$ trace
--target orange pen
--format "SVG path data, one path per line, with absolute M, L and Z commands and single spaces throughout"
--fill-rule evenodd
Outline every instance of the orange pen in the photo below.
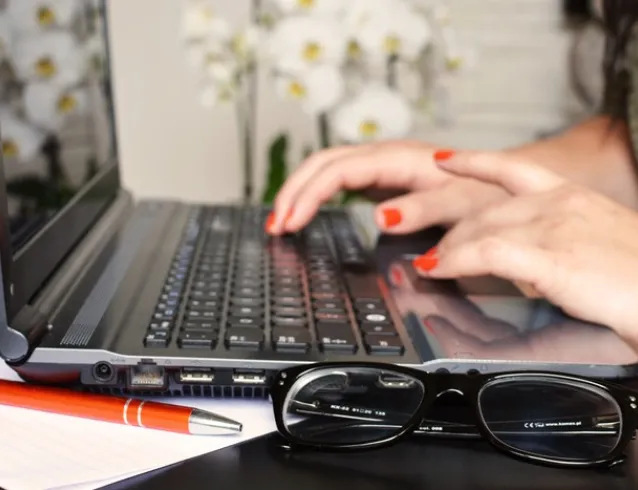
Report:
M 0 380 L 0 405 L 4 405 L 100 421 L 194 435 L 212 435 L 219 434 L 221 430 L 240 432 L 243 428 L 241 423 L 210 412 L 194 408 L 172 405 L 151 401 L 101 395 L 86 394 L 57 388 L 36 386 L 23 383 Z

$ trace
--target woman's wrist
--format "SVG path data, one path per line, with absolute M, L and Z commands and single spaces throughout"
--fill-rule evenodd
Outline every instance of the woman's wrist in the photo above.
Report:
M 586 121 L 552 138 L 511 149 L 506 151 L 516 157 L 523 158 L 550 169 L 577 183 L 602 193 L 623 204 L 634 208 L 638 207 L 638 182 L 632 149 L 627 127 L 623 121 L 612 121 L 609 117 L 599 116 Z

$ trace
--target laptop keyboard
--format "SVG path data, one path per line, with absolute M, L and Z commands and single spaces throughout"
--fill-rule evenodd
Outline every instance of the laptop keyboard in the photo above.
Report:
M 165 348 L 175 345 L 184 349 L 221 349 L 303 354 L 313 350 L 328 354 L 351 355 L 363 352 L 373 356 L 402 355 L 405 350 L 389 315 L 377 281 L 346 213 L 338 210 L 322 212 L 299 234 L 276 238 L 268 237 L 263 230 L 268 211 L 262 208 L 204 207 L 195 209 L 190 217 L 181 243 L 178 248 L 144 340 L 146 347 Z

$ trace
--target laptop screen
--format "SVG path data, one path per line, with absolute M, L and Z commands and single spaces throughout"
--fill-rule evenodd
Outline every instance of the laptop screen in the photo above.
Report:
M 105 90 L 105 38 L 102 34 L 101 19 L 94 9 L 95 2 L 88 0 L 72 2 L 50 2 L 38 11 L 31 11 L 36 4 L 19 0 L 7 0 L 3 14 L 5 23 L 2 42 L 5 66 L 0 81 L 0 91 L 3 97 L 0 113 L 5 180 L 7 188 L 9 221 L 13 250 L 19 249 L 71 200 L 97 173 L 100 166 L 106 163 L 113 145 L 108 94 Z
M 115 139 L 111 98 L 106 20 L 103 2 L 92 0 L 80 0 L 56 2 L 25 2 L 21 0 L 0 0 L 0 136 L 2 145 L 3 177 L 5 186 L 2 204 L 7 221 L 11 244 L 3 243 L 3 248 L 10 246 L 13 263 L 8 265 L 3 256 L 3 276 L 10 272 L 12 283 L 8 285 L 15 293 L 14 302 L 23 303 L 39 288 L 46 275 L 50 275 L 69 250 L 90 227 L 116 189 L 112 177 L 108 186 L 104 186 L 105 175 L 115 164 Z M 101 185 L 100 193 L 90 191 L 97 185 Z M 34 251 L 27 261 L 28 250 Z

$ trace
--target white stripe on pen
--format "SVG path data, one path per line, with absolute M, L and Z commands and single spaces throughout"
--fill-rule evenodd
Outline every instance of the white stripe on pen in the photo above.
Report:
M 131 404 L 132 399 L 127 399 L 127 400 L 123 407 L 123 419 L 126 425 L 130 425 L 128 419 L 128 409 L 130 402 Z
M 142 423 L 142 408 L 145 402 L 146 401 L 142 401 L 138 407 L 137 412 L 137 420 L 138 424 L 140 427 L 144 427 L 144 425 Z

